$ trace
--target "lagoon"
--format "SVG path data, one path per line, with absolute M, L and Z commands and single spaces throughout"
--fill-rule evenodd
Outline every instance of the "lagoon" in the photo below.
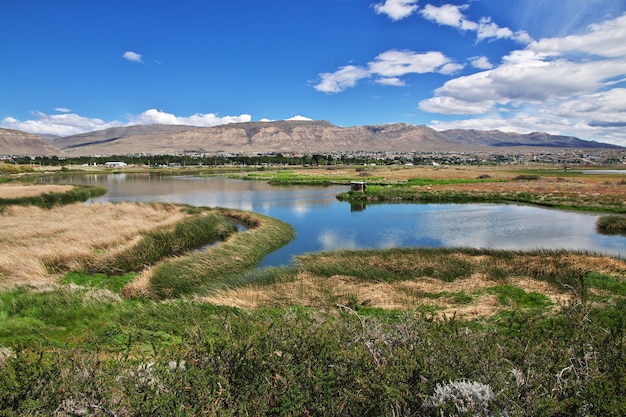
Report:
M 315 187 L 311 186 L 273 186 L 261 181 L 238 180 L 221 177 L 175 176 L 152 175 L 148 173 L 117 173 L 50 177 L 44 182 L 100 185 L 109 189 L 106 195 L 89 200 L 87 204 L 122 201 L 183 203 L 196 206 L 223 207 L 259 212 L 285 221 L 295 228 L 296 238 L 289 244 L 266 257 L 260 266 L 276 266 L 288 264 L 294 255 L 323 250 L 404 247 L 466 247 L 519 250 L 530 249 L 559 249 L 582 250 L 626 256 L 626 237 L 600 235 L 594 226 L 599 215 L 512 204 L 417 204 L 413 203 L 375 204 L 352 204 L 336 200 L 336 194 L 348 190 L 346 186 Z

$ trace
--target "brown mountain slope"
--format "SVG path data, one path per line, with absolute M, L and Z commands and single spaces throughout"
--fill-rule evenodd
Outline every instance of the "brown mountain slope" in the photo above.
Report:
M 427 127 L 407 124 L 394 124 L 341 128 L 325 121 L 279 121 L 275 122 L 255 122 L 232 124 L 203 128 L 187 126 L 175 126 L 157 125 L 121 127 L 55 139 L 51 142 L 58 148 L 71 155 L 168 154 L 187 151 L 244 153 L 267 152 L 320 152 L 343 151 L 455 151 L 500 150 L 504 147 L 601 148 L 612 148 L 616 146 L 567 137 L 536 133 L 526 135 L 496 131 L 454 130 L 439 132 Z
M 151 126 L 149 132 L 142 132 L 130 128 L 125 132 L 120 128 L 55 139 L 53 143 L 68 153 L 74 155 L 89 155 L 100 154 L 105 155 L 139 153 L 162 154 L 192 151 L 214 152 L 218 151 L 250 153 L 257 152 L 302 152 L 363 151 L 387 150 L 394 151 L 411 151 L 458 150 L 464 144 L 425 126 L 415 126 L 407 124 L 397 124 L 341 128 L 325 121 L 282 121 L 278 122 L 256 122 L 233 124 L 204 128 L 180 126 L 173 130 L 167 126 Z
M 0 128 L 0 155 L 40 155 L 44 156 L 55 155 L 61 155 L 65 153 L 63 152 L 52 145 L 50 141 L 36 135 L 16 130 Z

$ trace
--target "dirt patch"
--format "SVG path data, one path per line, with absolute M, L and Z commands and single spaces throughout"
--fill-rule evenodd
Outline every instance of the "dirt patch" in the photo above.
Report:
M 73 185 L 40 184 L 34 185 L 7 184 L 2 184 L 0 187 L 0 198 L 11 199 L 35 196 L 48 193 L 62 193 L 67 192 L 73 189 Z

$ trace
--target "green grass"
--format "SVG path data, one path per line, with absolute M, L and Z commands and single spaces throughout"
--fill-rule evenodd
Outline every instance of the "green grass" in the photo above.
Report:
M 58 192 L 46 193 L 35 196 L 16 198 L 0 198 L 0 211 L 2 206 L 13 205 L 32 205 L 44 208 L 50 208 L 56 205 L 87 201 L 90 198 L 104 195 L 107 191 L 105 188 L 97 186 L 85 185 L 78 185 L 66 192 Z
M 404 184 L 395 185 L 395 187 L 412 186 L 423 186 L 444 185 L 457 184 L 472 183 L 495 182 L 500 182 L 504 180 L 484 179 L 447 179 L 425 178 L 411 178 Z
M 626 234 L 626 217 L 622 216 L 614 215 L 606 215 L 598 218 L 596 225 L 599 232 L 605 234 Z
M 511 286 L 495 286 L 497 287 L 492 287 L 487 290 L 488 293 L 497 296 L 499 302 L 503 305 L 514 308 L 531 309 L 543 310 L 549 307 L 553 304 L 548 297 L 543 294 L 535 292 L 527 292 L 523 289 Z
M 71 283 L 82 286 L 92 288 L 107 289 L 119 293 L 125 285 L 129 283 L 137 277 L 137 273 L 135 272 L 125 273 L 121 275 L 114 275 L 110 276 L 106 274 L 100 273 L 88 274 L 81 272 L 72 272 L 65 275 L 60 283 L 67 284 Z
M 364 179 L 358 175 L 341 177 L 337 176 L 313 175 L 310 174 L 279 170 L 280 171 L 266 171 L 253 173 L 249 173 L 244 175 L 232 175 L 233 178 L 240 178 L 258 180 L 264 180 L 274 185 L 289 185 L 293 184 L 304 185 L 319 185 L 342 184 L 349 184 L 351 181 Z M 367 181 L 382 181 L 382 178 L 376 177 L 368 177 Z
M 1 295 L 0 344 L 10 348 L 11 356 L 0 363 L 0 414 L 7 416 L 77 414 L 84 410 L 94 415 L 213 415 L 230 416 L 251 414 L 280 416 L 311 415 L 380 416 L 429 415 L 421 406 L 435 392 L 435 386 L 463 378 L 489 385 L 497 395 L 497 409 L 515 417 L 574 415 L 581 409 L 594 409 L 594 415 L 624 415 L 626 407 L 625 373 L 626 344 L 621 343 L 625 330 L 626 302 L 601 309 L 590 308 L 581 320 L 565 311 L 548 319 L 534 312 L 513 312 L 494 321 L 471 322 L 457 319 L 431 320 L 427 314 L 404 312 L 384 315 L 365 306 L 325 313 L 305 308 L 246 311 L 212 306 L 188 300 L 162 302 L 123 300 L 102 296 L 102 291 L 61 288 L 47 292 L 13 291 Z M 527 297 L 507 290 L 501 292 L 518 301 Z
M 607 291 L 615 295 L 626 296 L 626 282 L 622 281 L 610 276 L 591 271 L 585 275 L 584 280 L 585 285 L 591 288 L 595 288 Z
M 181 258 L 164 261 L 157 265 L 153 272 L 150 283 L 153 294 L 158 298 L 170 298 L 193 293 L 207 293 L 213 290 L 225 287 L 238 280 L 240 276 L 254 269 L 260 262 L 265 255 L 289 242 L 294 236 L 293 227 L 281 221 L 255 213 L 254 216 L 260 224 L 259 226 L 252 225 L 246 233 L 240 233 L 208 251 L 197 252 Z

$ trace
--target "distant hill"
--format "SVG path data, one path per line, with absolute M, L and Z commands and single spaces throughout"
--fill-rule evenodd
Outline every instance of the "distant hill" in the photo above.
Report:
M 325 121 L 279 121 L 275 122 L 254 122 L 231 124 L 212 127 L 203 127 L 160 125 L 145 125 L 113 128 L 71 136 L 54 138 L 49 141 L 52 150 L 57 149 L 68 155 L 170 154 L 184 151 L 245 153 L 266 152 L 391 151 L 501 151 L 505 148 L 576 148 L 580 149 L 619 148 L 618 146 L 563 136 L 557 136 L 544 133 L 521 134 L 496 131 L 461 130 L 437 131 L 427 127 L 400 123 L 396 124 L 361 126 L 342 128 Z
M 0 155 L 37 155 L 42 156 L 61 155 L 65 153 L 54 146 L 51 142 L 43 137 L 17 130 L 7 129 L 0 128 Z
M 618 146 L 592 141 L 587 141 L 568 136 L 552 135 L 546 133 L 536 132 L 528 134 L 522 134 L 509 132 L 493 131 L 465 130 L 458 129 L 441 132 L 446 136 L 458 141 L 479 146 L 502 147 L 529 147 L 572 148 L 621 148 Z

